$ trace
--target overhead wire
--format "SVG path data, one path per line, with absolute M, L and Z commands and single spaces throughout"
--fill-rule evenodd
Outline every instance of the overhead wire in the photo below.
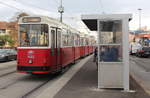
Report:
M 18 8 L 8 4 L 1 1 L 0 0 L 0 4 L 3 5 L 4 5 L 10 8 L 13 8 L 22 12 L 23 12 L 25 11 Z
M 59 5 L 61 5 L 59 4 L 61 3 L 56 0 L 54 0 L 55 3 Z
M 21 4 L 25 3 L 26 4 L 29 6 L 31 6 L 35 8 L 36 8 L 46 11 L 50 11 L 47 9 L 45 9 L 38 6 L 32 5 L 34 4 L 24 2 L 19 0 L 20 1 L 16 0 L 12 0 L 15 1 Z
M 103 15 L 105 13 L 103 4 L 102 0 L 99 0 L 100 6 L 102 10 Z
M 6 7 L 12 8 L 18 10 L 22 12 L 26 12 L 25 11 L 14 6 L 8 4 L 1 1 L 0 0 L 0 4 L 3 5 L 8 6 Z M 29 4 L 25 3 L 30 6 L 35 7 L 42 10 L 49 11 L 49 10 L 41 8 L 41 7 L 36 6 L 32 4 L 27 3 Z M 69 18 L 73 20 L 76 19 L 74 20 L 79 20 L 74 17 L 63 17 L 65 18 Z M 54 0 L 56 4 L 60 5 L 60 3 L 56 0 Z M 19 3 L 22 2 L 21 4 L 25 2 L 20 1 L 19 0 Z M 68 11 L 67 12 L 69 14 L 73 14 Z M 18 2 L 17 0 L 11 0 L 14 1 Z
M 49 11 L 49 10 L 41 8 L 41 7 L 36 6 L 32 4 L 26 3 L 28 5 L 42 10 Z M 59 7 L 60 4 L 61 3 L 56 0 L 53 0 Z M 20 4 L 20 2 L 25 3 L 23 2 L 19 0 L 20 1 L 16 0 L 12 0 L 14 1 L 18 1 Z M 69 14 L 73 14 L 68 11 L 67 12 Z M 70 18 L 72 18 L 71 16 Z M 64 18 L 65 18 L 65 17 L 64 16 Z M 69 18 L 69 17 L 68 16 L 68 18 Z

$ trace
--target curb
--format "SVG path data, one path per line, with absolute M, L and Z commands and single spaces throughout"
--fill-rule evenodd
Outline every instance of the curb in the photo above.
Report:
M 130 77 L 134 80 L 135 80 L 136 83 L 139 84 L 140 88 L 142 88 L 146 94 L 148 94 L 150 97 L 150 90 L 147 89 L 136 76 L 132 74 L 130 74 Z

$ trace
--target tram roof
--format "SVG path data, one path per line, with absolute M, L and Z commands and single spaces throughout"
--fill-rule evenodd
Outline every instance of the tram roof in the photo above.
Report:
M 92 31 L 98 31 L 97 26 L 97 21 L 101 19 L 108 19 L 113 20 L 122 19 L 126 18 L 124 19 L 129 19 L 129 22 L 132 18 L 132 14 L 101 14 L 103 15 L 97 14 L 91 14 L 87 15 L 82 15 L 81 18 L 82 20 L 88 28 Z

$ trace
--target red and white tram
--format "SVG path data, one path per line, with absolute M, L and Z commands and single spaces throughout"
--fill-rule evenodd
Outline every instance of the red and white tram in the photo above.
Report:
M 90 50 L 90 52 L 86 52 L 88 51 L 88 39 L 83 37 L 84 38 L 81 38 L 79 32 L 76 30 L 52 18 L 47 17 L 43 16 L 39 17 L 35 16 L 24 16 L 26 17 L 22 17 L 19 21 L 19 42 L 20 44 L 18 48 L 17 47 L 18 52 L 17 61 L 17 72 L 22 73 L 44 74 L 49 73 L 53 73 L 59 71 L 61 71 L 63 67 L 65 67 L 69 64 L 74 62 L 81 57 L 93 52 L 93 50 Z M 83 39 L 83 42 L 80 40 Z M 86 45 L 85 41 L 87 41 Z

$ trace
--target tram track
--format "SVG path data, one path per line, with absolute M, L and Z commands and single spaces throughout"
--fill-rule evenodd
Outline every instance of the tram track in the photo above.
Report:
M 49 85 L 49 83 L 54 83 L 54 81 L 55 81 L 60 77 L 66 72 L 71 68 L 69 67 L 71 67 L 75 64 L 69 64 L 71 65 L 65 68 L 64 69 L 61 73 L 51 74 L 50 79 L 46 81 L 41 84 L 40 84 L 25 94 L 20 98 L 33 98 L 37 95 L 38 95 L 36 92 L 42 91 L 44 87 L 45 89 L 46 85 Z M 81 60 L 79 60 L 75 63 L 77 63 Z M 34 96 L 34 94 L 35 94 L 35 95 Z
M 28 92 L 21 97 L 22 98 L 26 98 L 34 92 L 36 91 L 43 86 L 48 83 L 48 82 L 52 79 L 48 80 L 43 83 L 42 83 Z
M 10 71 L 12 72 L 8 72 L 4 74 L 1 74 L 0 77 L 0 81 L 2 81 L 7 80 L 7 81 L 0 83 L 0 90 L 6 89 L 7 88 L 12 85 L 17 84 L 15 83 L 20 82 L 17 80 L 21 80 L 22 77 L 18 77 L 13 79 L 10 78 L 14 77 L 12 75 L 16 76 L 15 72 L 16 74 L 16 71 Z
M 10 75 L 11 74 L 16 72 L 16 65 L 13 65 L 9 66 L 2 66 L 4 67 L 0 66 L 0 78 L 6 76 Z
M 33 95 L 37 92 L 42 91 L 42 89 L 46 87 L 48 84 L 49 86 L 49 82 L 51 84 L 52 83 L 58 79 L 58 78 L 62 76 L 62 74 L 58 73 L 54 74 L 48 74 L 48 76 L 46 74 L 46 78 L 47 77 L 49 78 L 48 79 L 41 83 L 37 86 L 30 90 L 19 98 L 29 98 L 36 97 Z M 64 71 L 64 73 L 65 73 L 65 72 Z M 45 77 L 45 76 L 44 76 L 44 77 Z
M 1 91 L 3 89 L 9 88 L 8 87 L 17 83 L 19 81 L 13 81 L 13 82 L 6 85 L 2 87 L 0 87 Z
M 12 95 L 13 97 L 14 98 L 27 98 L 31 96 L 33 96 L 33 94 L 41 90 L 46 87 L 46 83 L 47 84 L 47 86 L 49 81 L 53 81 L 58 78 L 57 77 L 61 76 L 61 74 L 57 74 L 42 76 L 44 75 L 40 76 L 42 75 L 37 76 L 25 74 L 26 75 L 15 73 L 17 71 L 12 67 L 9 69 L 5 68 L 8 70 L 3 70 L 3 72 L 0 72 L 0 94 L 5 94 L 3 95 L 7 97 L 5 98 L 10 98 Z M 13 89 L 20 90 L 21 93 L 14 93 L 14 94 L 13 96 L 12 92 Z M 65 70 L 64 72 L 66 72 Z M 66 69 L 67 71 L 67 68 Z
M 29 75 L 25 75 L 15 74 L 11 75 L 13 76 L 8 76 L 4 78 L 1 78 L 0 81 L 1 82 L 0 85 L 0 95 L 3 94 L 5 94 L 3 95 L 7 97 L 5 98 L 11 98 L 11 95 L 12 97 L 13 98 L 26 98 L 31 94 L 43 86 L 51 80 L 52 79 L 48 77 L 50 76 L 43 77 L 45 78 L 36 76 Z M 13 89 L 22 91 L 24 92 L 18 93 L 13 93 L 14 95 L 13 94 L 12 96 Z
M 15 73 L 15 74 L 6 75 L 6 77 L 0 78 L 0 94 L 5 94 L 3 95 L 7 97 L 5 98 L 10 98 L 12 96 L 13 96 L 12 98 L 27 98 L 31 96 L 33 96 L 31 95 L 37 92 L 35 91 L 42 90 L 44 86 L 45 88 L 47 83 L 48 84 L 49 81 L 53 81 L 53 79 L 55 80 L 58 76 L 62 76 L 60 75 L 38 75 L 40 76 L 36 75 L 38 76 L 30 75 L 26 75 L 28 74 L 23 75 Z M 17 90 L 16 92 L 19 90 L 21 90 L 17 93 L 14 93 L 14 95 L 12 94 L 13 90 L 12 92 L 13 89 Z
M 0 70 L 0 77 L 4 77 L 14 73 L 16 72 L 16 67 L 14 65 L 13 67 L 9 67 L 1 69 Z
M 17 71 L 12 71 L 7 73 L 1 74 L 0 73 L 0 77 L 8 76 L 9 75 L 16 72 Z
M 0 71 L 6 70 L 11 68 L 15 68 L 17 66 L 15 65 L 13 66 L 9 66 L 4 68 L 0 68 Z
M 21 74 L 15 73 L 15 71 L 16 70 L 12 69 L 13 67 L 10 69 L 4 70 L 3 74 L 1 74 L 2 72 L 0 74 L 0 96 L 1 94 L 5 97 L 3 98 L 29 98 L 33 96 L 38 95 L 37 92 L 41 91 L 49 85 L 49 83 L 53 83 L 53 81 L 54 81 L 62 75 L 63 74 L 57 74 L 42 76 L 44 75 L 40 76 L 42 75 L 37 76 L 26 74 Z M 66 72 L 68 68 L 65 68 L 65 71 L 62 73 L 65 73 Z M 8 72 L 6 74 L 5 70 L 6 71 Z

